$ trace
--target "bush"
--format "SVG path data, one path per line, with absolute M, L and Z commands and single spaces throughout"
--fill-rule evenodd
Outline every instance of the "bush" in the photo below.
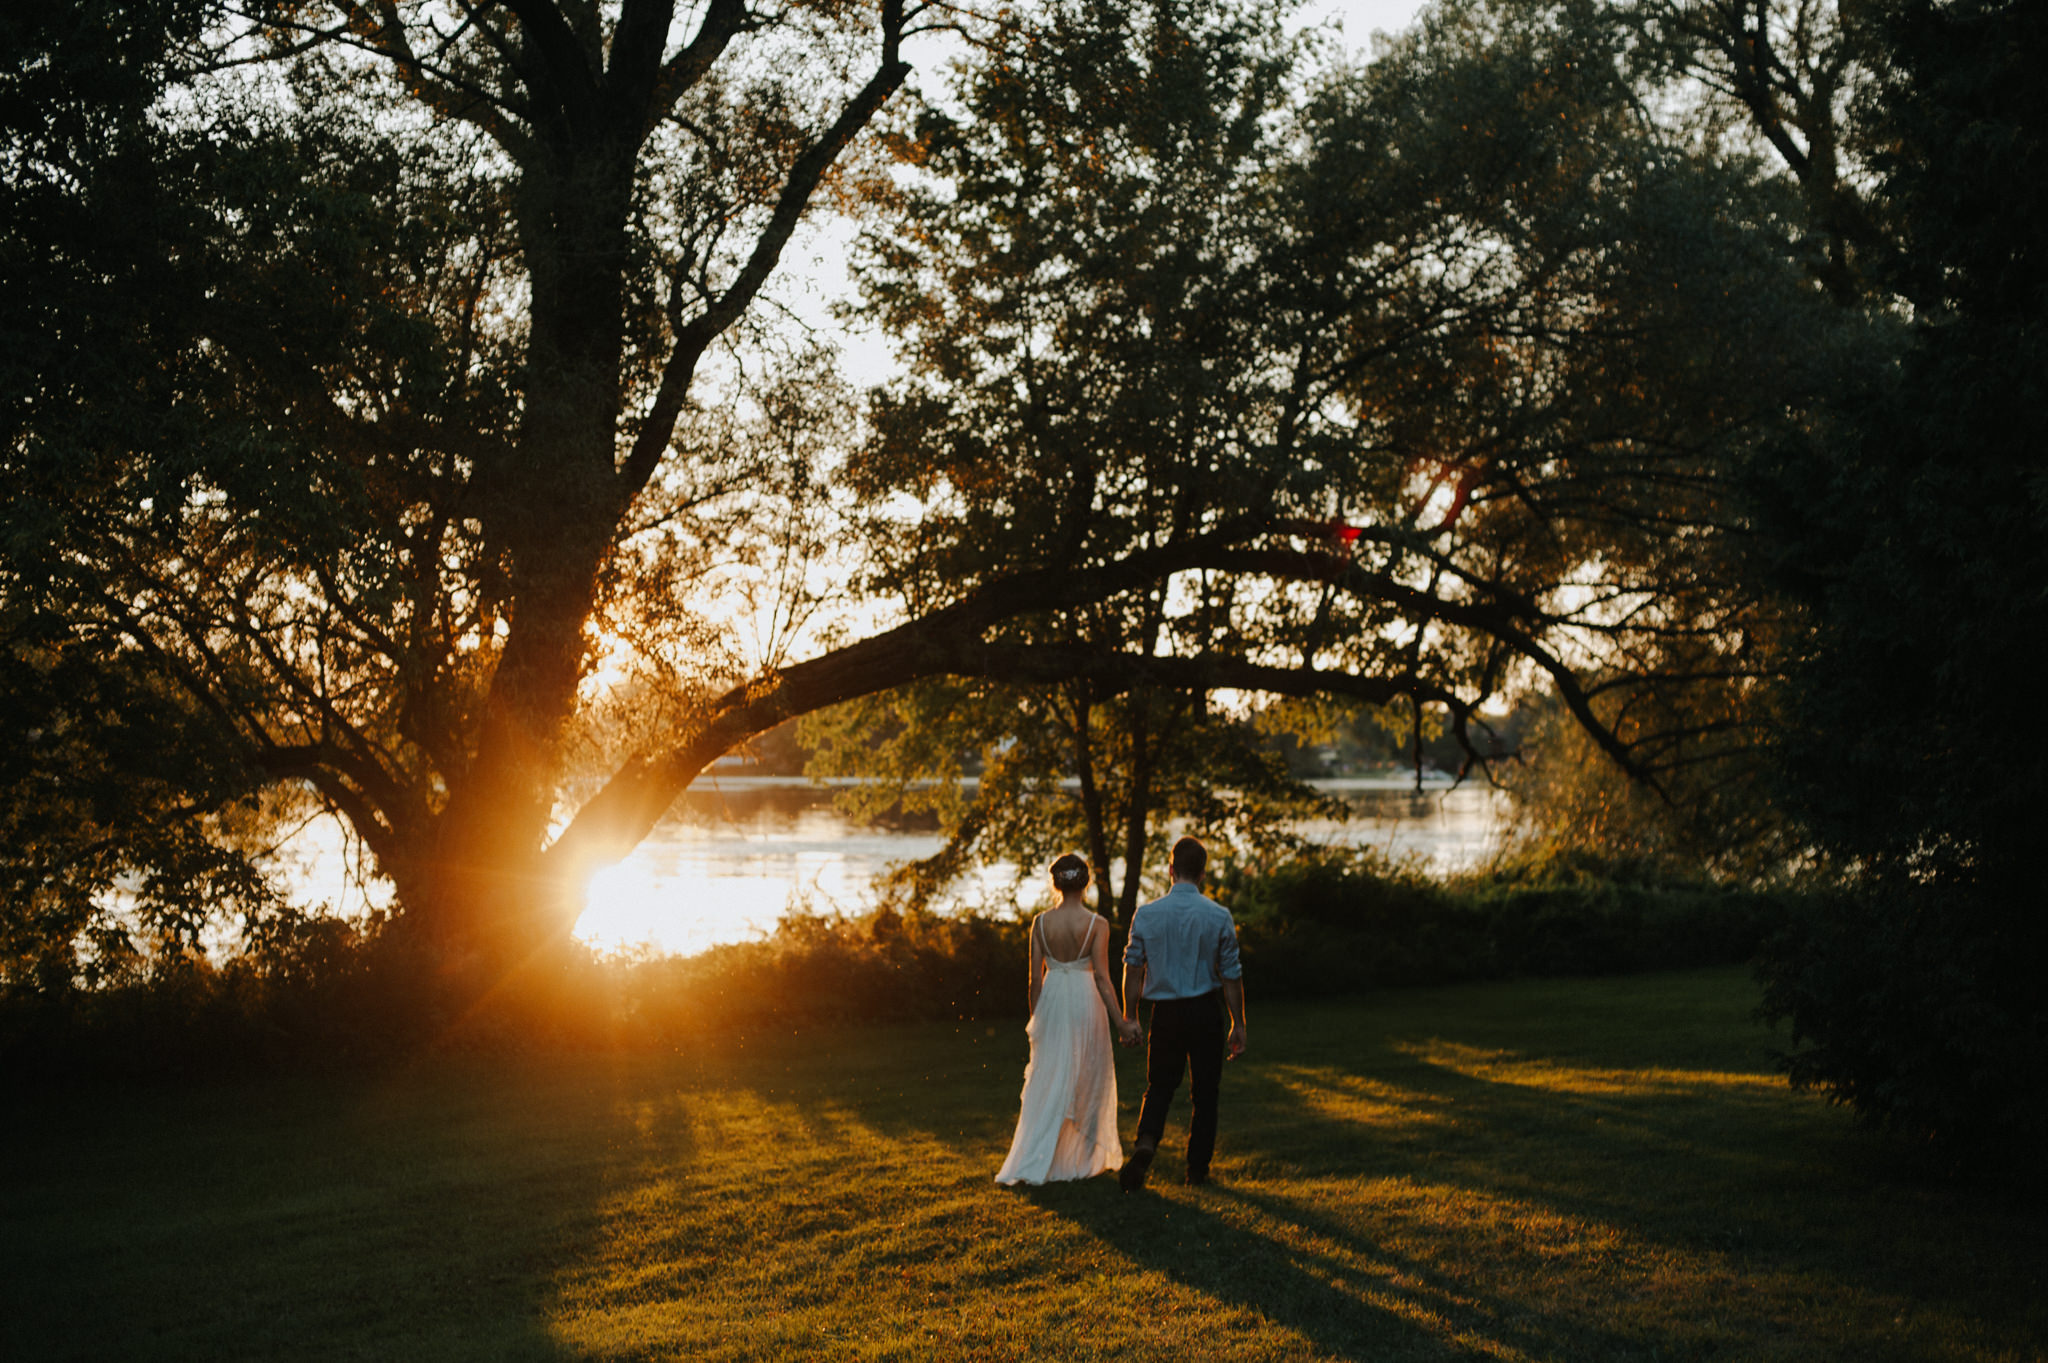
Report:
M 1501 868 L 1486 876 L 1443 885 L 1368 857 L 1326 852 L 1236 888 L 1241 943 L 1263 993 L 1287 996 L 1345 993 L 1368 987 L 1419 985 L 1521 975 L 1592 975 L 1737 963 L 1750 960 L 1788 912 L 1790 896 L 1648 877 L 1638 881 L 1620 878 L 1642 868 L 1602 864 L 1582 854 Z
M 2036 914 L 1976 901 L 1936 882 L 1900 886 L 1873 886 L 1809 899 L 1766 946 L 1760 965 L 1766 1017 L 1790 1023 L 1793 1045 L 1782 1064 L 1795 1086 L 1824 1091 L 1873 1125 L 1909 1136 L 1954 1158 L 2032 1156 L 2048 1138 L 2048 1003 L 2031 966 L 2041 958 Z
M 268 1068 L 282 1064 L 356 1065 L 403 1052 L 446 1031 L 457 1010 L 426 957 L 380 919 L 362 923 L 290 912 L 264 923 L 244 950 L 217 963 L 200 954 L 167 954 L 110 985 L 89 989 L 65 982 L 54 988 L 13 989 L 0 996 L 0 1073 L 50 1078 L 99 1074 L 172 1075 Z
M 18 989 L 0 997 L 0 1074 L 23 1078 L 179 1076 L 291 1067 L 333 1068 L 382 1063 L 433 1048 L 516 1050 L 688 1044 L 710 1031 L 1023 1014 L 1025 931 L 1023 923 L 974 917 L 901 916 L 886 910 L 863 918 L 792 916 L 767 940 L 720 947 L 690 958 L 600 959 L 573 942 L 526 963 L 511 980 L 465 979 L 395 925 L 286 914 L 253 934 L 244 951 L 216 963 L 200 955 L 166 956 L 116 985 L 99 988 Z
M 692 957 L 660 957 L 618 966 L 624 1033 L 641 1040 L 674 1043 L 710 1031 L 862 1021 L 903 1021 L 1019 1016 L 1024 1012 L 1026 928 L 1022 922 L 976 916 L 904 915 L 885 909 L 864 917 L 791 916 L 765 941 L 720 946 Z
M 18 990 L 0 998 L 0 1071 L 15 1075 L 140 1074 L 374 1064 L 436 1046 L 492 1049 L 691 1045 L 710 1033 L 821 1025 L 1023 1016 L 1027 925 L 1016 919 L 882 911 L 860 917 L 792 915 L 770 937 L 682 958 L 598 959 L 572 942 L 534 960 L 513 980 L 462 979 L 393 924 L 286 915 L 266 922 L 241 953 L 217 964 L 197 956 L 163 958 L 116 987 Z M 1236 911 L 1250 988 L 1263 1000 L 1356 993 L 1367 989 L 1535 974 L 1595 974 L 1743 961 L 1783 912 L 1778 899 L 1698 886 L 1629 883 L 1604 877 L 1615 869 L 1576 861 L 1513 868 L 1485 881 L 1445 885 L 1360 855 L 1315 854 L 1257 879 L 1223 880 L 1214 892 Z M 1111 965 L 1121 958 L 1122 932 L 1110 937 Z

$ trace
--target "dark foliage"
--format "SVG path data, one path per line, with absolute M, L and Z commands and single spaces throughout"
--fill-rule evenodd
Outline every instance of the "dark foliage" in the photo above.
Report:
M 1823 1091 L 1873 1122 L 1924 1140 L 1951 1157 L 2038 1152 L 2031 1134 L 2048 1130 L 2048 1090 L 2039 1082 L 2048 1036 L 2037 981 L 2015 980 L 2026 960 L 2004 956 L 2014 936 L 1998 930 L 2000 914 L 1979 911 L 1972 892 L 1945 886 L 1878 886 L 1850 894 L 1809 898 L 1763 955 L 1767 1015 L 1791 1020 L 1796 1047 L 1784 1060 L 1794 1084 Z
M 249 950 L 218 965 L 197 954 L 171 958 L 115 984 L 93 989 L 12 990 L 0 996 L 0 1072 L 19 1078 L 115 1074 L 140 1077 L 242 1072 L 286 1066 L 349 1067 L 393 1056 L 446 1029 L 457 1015 L 422 957 L 393 933 L 331 917 L 285 916 L 271 920 Z
M 1346 857 L 1305 858 L 1271 876 L 1246 884 L 1236 897 L 1244 954 L 1264 993 L 1286 997 L 1350 993 L 1366 987 L 1421 985 L 1514 976 L 1574 976 L 1685 968 L 1747 961 L 1788 915 L 1792 896 L 1640 876 L 1632 868 L 1561 864 L 1529 869 L 1448 887 L 1416 876 L 1392 873 Z
M 1888 72 L 1873 99 L 1883 196 L 1900 238 L 1885 278 L 1915 313 L 1913 343 L 1897 366 L 1846 392 L 1824 437 L 1768 470 L 1765 529 L 1782 548 L 1781 582 L 1810 609 L 1814 630 L 1793 676 L 1781 755 L 1796 810 L 1849 877 L 1849 896 L 1796 920 L 1765 958 L 1768 1010 L 1791 1022 L 1797 1046 L 1786 1062 L 1795 1082 L 1823 1090 L 1875 1122 L 1942 1145 L 2037 1147 L 2048 1130 L 2048 996 L 2040 987 L 2048 946 L 2036 858 L 2048 839 L 2048 761 L 2035 744 L 1986 755 L 1975 737 L 2039 671 L 2048 630 L 2048 420 L 2048 89 L 2038 75 L 2048 57 L 2048 9 L 2009 0 L 1900 0 L 1879 11 Z
M 792 917 L 767 942 L 726 945 L 689 958 L 661 958 L 621 968 L 624 1021 L 629 1035 L 675 1045 L 708 1031 L 816 1025 L 848 1021 L 901 1021 L 1018 1016 L 1024 1008 L 1026 925 L 1012 920 L 897 913 L 886 909 L 862 918 Z
M 195 180 L 205 154 L 171 142 L 148 114 L 167 82 L 167 47 L 197 29 L 200 6 L 186 0 L 97 0 L 70 6 L 12 6 L 0 18 L 0 135 L 10 149 L 0 187 L 0 451 L 7 495 L 0 502 L 0 702 L 9 730 L 0 765 L 0 987 L 30 979 L 47 988 L 79 971 L 97 982 L 122 971 L 131 948 L 97 905 L 120 879 L 147 938 L 189 944 L 211 911 L 258 908 L 266 898 L 250 868 L 215 834 L 253 782 L 245 765 L 140 655 L 70 629 L 53 606 L 75 573 L 79 524 L 105 514 L 111 502 L 146 506 L 165 491 L 163 469 L 113 489 L 104 501 L 73 494 L 101 480 L 110 430 L 149 426 L 176 461 L 195 456 L 187 440 L 195 377 L 157 363 L 199 298 L 176 263 L 203 251 L 189 204 L 175 203 L 166 186 Z
M 103 1073 L 143 1076 L 389 1063 L 425 1049 L 521 1050 L 626 1046 L 688 1047 L 704 1035 L 878 1022 L 1021 1018 L 1025 1001 L 1026 924 L 1017 920 L 883 911 L 861 917 L 791 916 L 766 940 L 722 946 L 695 956 L 605 961 L 566 952 L 530 966 L 538 978 L 484 997 L 465 990 L 399 925 L 278 917 L 246 952 L 219 966 L 187 957 L 116 987 L 0 997 L 0 1076 L 55 1078 Z M 1255 1003 L 1522 975 L 1590 975 L 1739 963 L 1792 911 L 1789 897 L 1609 877 L 1615 867 L 1557 867 L 1456 889 L 1345 857 L 1305 859 L 1269 876 L 1216 888 L 1236 908 L 1248 985 Z M 1110 940 L 1113 961 L 1122 953 L 1121 930 Z

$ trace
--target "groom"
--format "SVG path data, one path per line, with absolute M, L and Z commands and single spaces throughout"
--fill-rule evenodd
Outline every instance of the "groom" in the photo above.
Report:
M 1142 1188 L 1164 1130 L 1167 1112 L 1185 1069 L 1192 1069 L 1192 1113 L 1186 1155 L 1186 1183 L 1205 1184 L 1215 1142 L 1220 1075 L 1225 1055 L 1238 1056 L 1246 1047 L 1246 1014 L 1234 924 L 1228 911 L 1199 891 L 1207 860 L 1206 848 L 1193 837 L 1182 837 L 1174 846 L 1170 865 L 1172 884 L 1167 896 L 1140 907 L 1132 918 L 1124 960 L 1123 1005 L 1126 1018 L 1136 1022 L 1140 997 L 1153 1003 L 1147 1059 L 1147 1079 L 1134 1148 L 1118 1175 L 1125 1192 Z M 1224 1012 L 1230 1024 L 1225 1038 Z

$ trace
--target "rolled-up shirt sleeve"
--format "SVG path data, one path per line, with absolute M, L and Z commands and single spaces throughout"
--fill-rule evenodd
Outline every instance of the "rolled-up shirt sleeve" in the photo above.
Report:
M 1128 934 L 1126 947 L 1123 958 L 1125 965 L 1145 965 L 1147 961 L 1144 936 L 1144 915 L 1142 911 L 1134 915 Z
M 1226 922 L 1218 938 L 1216 962 L 1219 980 L 1237 980 L 1241 978 L 1238 943 L 1233 923 Z

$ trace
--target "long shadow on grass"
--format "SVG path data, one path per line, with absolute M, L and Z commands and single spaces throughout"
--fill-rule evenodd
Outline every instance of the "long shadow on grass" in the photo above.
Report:
M 1287 1199 L 1251 1198 L 1218 1187 L 1193 1197 L 1121 1196 L 1101 1179 L 1081 1185 L 1051 1185 L 1025 1193 L 1040 1206 L 1081 1226 L 1136 1264 L 1206 1297 L 1297 1333 L 1322 1352 L 1349 1359 L 1396 1360 L 1514 1351 L 1543 1356 L 1557 1345 L 1560 1324 L 1532 1311 L 1526 1302 L 1490 1295 L 1332 1220 L 1306 1217 Z M 1579 1323 L 1570 1332 L 1571 1348 L 1582 1357 L 1614 1357 L 1636 1341 Z M 1220 1209 L 1233 1200 L 1261 1215 L 1224 1214 Z M 1254 1218 L 1269 1224 L 1273 1234 L 1245 1224 Z
M 172 1087 L 143 1085 L 44 1095 L 0 1140 L 11 1174 L 0 1205 L 0 1355 L 12 1360 L 366 1358 L 531 1360 L 548 1363 L 575 1356 L 551 1336 L 546 1319 L 558 1273 L 581 1259 L 594 1228 L 616 1124 L 604 1085 L 585 1076 L 455 1063 L 434 1072 L 328 1082 L 294 1079 Z
M 1692 1276 L 1695 1297 L 1657 1342 L 1661 1348 L 1707 1348 L 1707 1318 L 1765 1337 L 1771 1313 L 1790 1311 L 1797 1293 L 1769 1301 L 1795 1278 L 1852 1311 L 1905 1301 L 1985 1323 L 1991 1336 L 2034 1315 L 2041 1266 L 2038 1218 L 1952 1187 L 1913 1182 L 1838 1120 L 1764 1076 L 1706 1070 L 1629 1073 L 1557 1063 L 1554 1057 L 1476 1056 L 1470 1048 L 1389 1046 L 1355 1070 L 1429 1096 L 1457 1117 L 1420 1141 L 1411 1134 L 1358 1141 L 1354 1150 L 1374 1166 L 1363 1169 L 1328 1137 L 1301 1140 L 1289 1162 L 1307 1178 L 1370 1174 L 1458 1190 L 1476 1207 L 1545 1212 Z M 1737 1294 L 1702 1285 L 1732 1278 L 1748 1285 Z
M 1226 1072 L 1217 1187 L 1206 1193 L 1123 1198 L 1099 1181 L 1029 1195 L 1150 1269 L 1223 1302 L 1260 1312 L 1337 1354 L 1423 1355 L 1492 1340 L 1540 1357 L 1721 1350 L 1785 1357 L 1784 1330 L 1799 1330 L 1811 1293 L 1826 1302 L 1838 1344 L 1884 1356 L 1929 1357 L 1930 1341 L 1898 1342 L 1885 1334 L 1899 1302 L 1911 1302 L 2024 1357 L 2040 1330 L 2038 1220 L 1953 1191 L 1903 1183 L 1837 1118 L 1770 1076 L 1764 1035 L 1746 1022 L 1746 984 L 1726 975 L 1534 984 L 1261 1013 L 1253 1057 Z M 976 1135 L 994 1168 L 1015 1113 L 1015 1068 L 980 1085 L 984 1110 L 961 1088 L 930 1104 L 872 1101 L 850 1084 L 847 1102 L 876 1128 Z M 1125 1138 L 1139 1088 L 1124 1066 Z M 1179 1141 L 1186 1115 L 1184 1089 L 1168 1141 Z M 1169 1147 L 1159 1174 L 1179 1176 Z
M 1404 1212 L 1408 1237 L 1447 1262 L 1483 1251 L 1493 1227 L 1528 1215 L 1561 1217 L 1567 1230 L 1619 1253 L 1621 1266 L 1603 1269 L 1569 1251 L 1547 1268 L 1525 1253 L 1521 1265 L 1573 1283 L 1593 1310 L 1620 1285 L 1665 1294 L 1662 1312 L 1642 1317 L 1636 1348 L 1705 1351 L 1740 1338 L 1763 1354 L 1816 1290 L 1860 1347 L 1895 1357 L 1925 1357 L 1932 1341 L 1903 1343 L 1881 1336 L 1901 1301 L 1940 1314 L 2021 1352 L 2042 1326 L 2038 1217 L 1953 1188 L 1915 1183 L 1815 1101 L 1789 1093 L 1764 1064 L 1764 1036 L 1733 1016 L 1719 1029 L 1686 1020 L 1724 1007 L 1707 978 L 1523 986 L 1517 1011 L 1489 1011 L 1511 991 L 1446 997 L 1468 1006 L 1374 1030 L 1370 1009 L 1303 1010 L 1286 1059 L 1244 1076 L 1239 1088 L 1264 1125 L 1240 1149 L 1244 1171 L 1313 1181 L 1370 1178 L 1405 1181 L 1439 1194 L 1458 1213 Z M 1315 1235 L 1341 1240 L 1347 1223 L 1297 1199 L 1272 1195 L 1285 1181 L 1256 1180 L 1230 1193 Z

